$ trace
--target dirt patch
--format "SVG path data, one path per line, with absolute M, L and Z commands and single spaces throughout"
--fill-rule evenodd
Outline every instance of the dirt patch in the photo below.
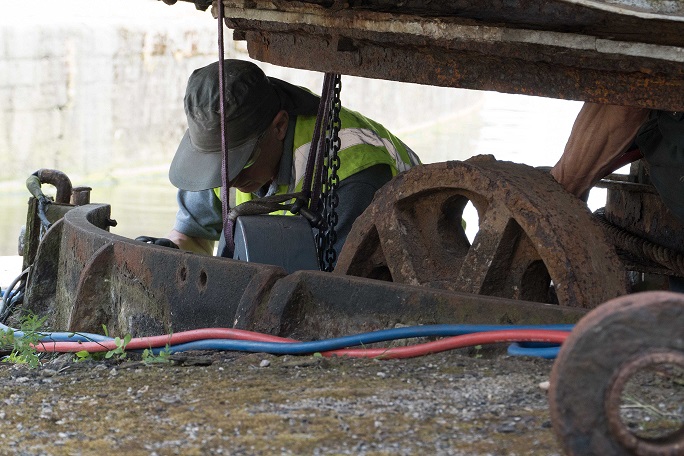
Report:
M 538 384 L 548 380 L 553 361 L 490 354 L 480 358 L 461 350 L 407 360 L 326 359 L 317 357 L 272 356 L 263 354 L 199 353 L 173 355 L 173 364 L 147 365 L 136 361 L 75 363 L 65 354 L 36 369 L 0 364 L 1 435 L 5 454 L 40 455 L 89 454 L 103 453 L 204 455 L 209 454 L 342 454 L 545 455 L 561 454 L 551 429 L 546 393 Z

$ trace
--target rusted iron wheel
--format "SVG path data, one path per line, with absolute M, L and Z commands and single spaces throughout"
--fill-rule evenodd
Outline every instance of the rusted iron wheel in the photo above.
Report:
M 659 368 L 659 372 L 674 373 L 672 379 L 675 387 L 680 388 L 681 376 L 684 372 L 684 295 L 670 292 L 644 292 L 620 297 L 603 304 L 586 315 L 577 325 L 562 347 L 552 370 L 549 397 L 553 427 L 567 454 L 580 456 L 591 455 L 684 455 L 684 421 L 680 415 L 671 432 L 651 437 L 640 436 L 625 425 L 621 417 L 621 400 L 627 382 L 648 368 Z M 659 397 L 659 401 L 668 402 Z
M 371 205 L 355 223 L 340 254 L 335 272 L 350 275 L 471 293 L 589 308 L 628 292 L 624 270 L 613 248 L 583 202 L 566 192 L 548 173 L 525 165 L 496 161 L 492 156 L 478 156 L 463 162 L 449 162 L 418 166 L 398 176 L 379 191 Z M 461 224 L 463 210 L 469 200 L 476 207 L 479 218 L 479 230 L 471 245 Z

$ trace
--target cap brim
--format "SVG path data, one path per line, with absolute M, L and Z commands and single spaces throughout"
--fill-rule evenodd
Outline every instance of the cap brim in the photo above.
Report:
M 193 146 L 188 130 L 184 135 L 169 168 L 169 179 L 174 186 L 180 189 L 191 191 L 200 191 L 222 186 L 222 154 L 221 150 L 209 152 L 200 150 Z M 241 145 L 228 149 L 228 185 L 232 183 L 247 163 L 258 141 L 258 137 L 254 137 Z

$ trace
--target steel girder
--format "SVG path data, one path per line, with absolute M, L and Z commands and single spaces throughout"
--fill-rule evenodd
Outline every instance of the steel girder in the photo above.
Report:
M 251 57 L 282 66 L 431 85 L 495 91 L 614 104 L 639 106 L 676 111 L 684 109 L 684 13 L 683 7 L 636 0 L 608 1 L 564 0 L 422 2 L 414 1 L 397 3 L 378 0 L 358 2 L 306 1 L 224 0 L 227 26 L 235 30 L 235 38 L 246 39 Z

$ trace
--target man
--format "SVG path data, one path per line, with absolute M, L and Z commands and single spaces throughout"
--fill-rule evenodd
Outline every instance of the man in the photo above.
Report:
M 568 191 L 585 200 L 590 190 L 599 180 L 628 162 L 640 158 L 646 162 L 650 179 L 666 206 L 678 220 L 684 223 L 684 113 L 589 103 L 585 103 L 577 117 L 562 156 L 550 173 Z M 684 293 L 684 279 L 677 277 L 669 277 L 670 290 Z M 625 157 L 629 150 L 639 150 L 636 155 Z
M 226 60 L 224 64 L 225 106 L 228 165 L 228 186 L 236 188 L 236 201 L 240 203 L 254 198 L 300 191 L 313 135 L 320 98 L 306 90 L 275 78 L 268 77 L 254 63 L 238 60 Z M 222 216 L 220 194 L 222 179 L 221 123 L 219 103 L 218 61 L 193 72 L 189 79 L 184 102 L 188 127 L 171 164 L 168 178 L 178 189 L 178 211 L 174 227 L 167 239 L 181 249 L 211 255 L 214 250 L 214 243 L 222 235 Z M 398 173 L 420 162 L 418 157 L 405 145 L 381 125 L 355 112 L 342 108 L 339 155 L 341 164 L 338 174 L 340 178 L 336 249 L 338 253 L 354 221 L 369 205 L 376 191 Z M 174 246 L 162 239 L 141 238 L 148 242 Z
M 630 161 L 623 155 L 630 150 L 638 149 L 648 167 L 650 179 L 666 205 L 675 216 L 684 223 L 684 112 L 670 112 L 630 107 L 585 103 L 577 116 L 563 154 L 557 164 L 552 168 L 551 173 L 558 182 L 568 191 L 585 200 L 590 189 L 601 179 Z M 630 160 L 641 158 L 637 155 Z

